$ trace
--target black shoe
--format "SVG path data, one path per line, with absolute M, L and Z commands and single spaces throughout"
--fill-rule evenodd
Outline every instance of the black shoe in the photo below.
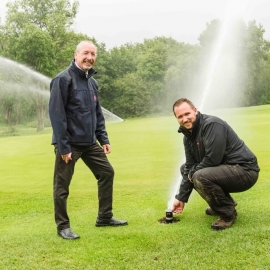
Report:
M 128 225 L 128 222 L 124 220 L 118 220 L 112 217 L 112 218 L 108 220 L 109 219 L 101 219 L 97 218 L 96 225 L 95 225 L 96 227 L 109 226 L 123 226 Z
M 237 214 L 236 210 L 235 210 L 231 218 L 229 219 L 223 220 L 225 219 L 221 217 L 220 216 L 218 220 L 213 223 L 212 222 L 211 228 L 214 230 L 223 230 L 228 228 L 231 227 L 237 218 Z
M 67 229 L 59 230 L 57 232 L 58 236 L 62 237 L 64 239 L 68 240 L 72 240 L 80 238 L 80 236 L 73 232 L 70 228 L 65 228 Z

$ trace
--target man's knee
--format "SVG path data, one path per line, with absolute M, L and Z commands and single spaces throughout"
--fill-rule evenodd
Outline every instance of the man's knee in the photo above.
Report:
M 111 177 L 114 178 L 114 174 L 115 174 L 113 167 L 111 167 L 107 170 L 107 174 Z
M 180 168 L 180 172 L 183 177 L 188 175 L 189 171 L 189 170 L 185 163 L 183 164 L 182 164 Z
M 185 169 L 185 164 L 186 163 L 182 164 L 180 168 L 180 172 L 183 177 Z
M 114 177 L 114 172 L 115 174 L 113 167 L 110 165 L 108 165 L 103 171 L 102 169 L 102 173 L 106 178 L 110 178 L 113 179 Z

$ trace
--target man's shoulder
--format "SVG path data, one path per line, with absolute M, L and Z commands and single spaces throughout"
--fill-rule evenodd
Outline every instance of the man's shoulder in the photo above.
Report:
M 204 124 L 217 123 L 222 124 L 226 123 L 225 121 L 218 117 L 213 115 L 202 114 L 203 122 Z
M 209 115 L 203 114 L 202 120 L 201 123 L 201 129 L 204 130 L 209 128 L 210 126 L 215 127 L 217 128 L 221 126 L 226 129 L 229 127 L 228 123 L 222 119 L 218 117 L 213 115 Z
M 66 68 L 66 69 L 57 74 L 53 79 L 60 78 L 71 78 L 70 73 L 70 68 Z
M 70 69 L 68 68 L 64 70 L 59 73 L 51 80 L 51 84 L 57 82 L 57 80 L 60 84 L 61 80 L 63 82 L 69 83 L 70 82 L 72 78 L 70 74 Z

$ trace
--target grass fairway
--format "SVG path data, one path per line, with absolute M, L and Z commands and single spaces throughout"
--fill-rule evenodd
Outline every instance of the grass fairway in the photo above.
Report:
M 243 193 L 238 193 L 233 196 L 238 202 L 237 208 L 239 217 L 232 228 L 219 232 L 213 231 L 209 227 L 216 218 L 203 214 L 207 204 L 194 191 L 182 215 L 176 215 L 182 221 L 172 224 L 159 224 L 158 219 L 164 217 L 172 187 L 179 178 L 179 167 L 183 161 L 182 135 L 177 133 L 178 124 L 173 116 L 168 117 L 150 118 L 128 120 L 118 124 L 107 125 L 113 152 L 108 156 L 115 169 L 114 200 L 114 214 L 116 218 L 129 220 L 129 226 L 113 228 L 98 228 L 94 226 L 97 213 L 97 190 L 96 181 L 82 161 L 78 161 L 71 186 L 68 207 L 72 227 L 82 238 L 75 241 L 66 241 L 57 236 L 53 216 L 52 185 L 53 165 L 54 161 L 53 148 L 50 144 L 51 136 L 50 128 L 38 134 L 31 130 L 24 132 L 24 136 L 0 138 L 1 159 L 0 180 L 0 252 L 1 256 L 0 269 L 38 269 L 60 269 L 100 269 L 216 269 L 269 269 L 270 261 L 269 249 L 270 237 L 269 215 L 270 165 L 269 123 L 270 105 L 212 112 L 223 117 L 232 125 L 239 135 L 257 155 L 261 169 L 259 180 L 253 188 Z

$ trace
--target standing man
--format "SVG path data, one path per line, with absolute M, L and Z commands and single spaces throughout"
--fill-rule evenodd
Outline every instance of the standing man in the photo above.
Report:
M 67 200 L 69 193 L 69 188 L 77 160 L 81 158 L 86 165 L 92 172 L 97 180 L 99 206 L 96 226 L 118 226 L 127 225 L 127 221 L 119 220 L 113 218 L 112 207 L 112 203 L 114 171 L 106 156 L 111 152 L 111 148 L 105 126 L 105 121 L 97 94 L 98 88 L 98 84 L 96 80 L 91 77 L 97 72 L 92 68 L 96 60 L 97 54 L 97 47 L 90 41 L 83 41 L 78 44 L 74 54 L 74 59 L 69 67 L 56 76 L 51 82 L 50 87 L 51 94 L 49 104 L 49 113 L 53 130 L 53 134 L 52 143 L 55 148 L 54 191 L 54 209 L 58 235 L 65 239 L 76 239 L 80 237 L 71 230 L 69 218 L 67 212 Z
M 184 137 L 183 141 L 185 150 L 186 163 L 181 166 L 182 181 L 180 185 L 179 193 L 175 196 L 172 211 L 176 213 L 182 213 L 185 205 L 193 189 L 193 187 L 210 206 L 206 209 L 206 214 L 220 216 L 211 226 L 213 230 L 220 230 L 228 228 L 233 224 L 237 217 L 237 213 L 235 209 L 236 203 L 229 193 L 242 192 L 249 189 L 256 183 L 259 173 L 257 158 L 226 122 L 214 116 L 206 115 L 199 112 L 190 100 L 183 98 L 176 101 L 173 106 L 173 112 L 180 126 L 178 132 L 183 133 Z

